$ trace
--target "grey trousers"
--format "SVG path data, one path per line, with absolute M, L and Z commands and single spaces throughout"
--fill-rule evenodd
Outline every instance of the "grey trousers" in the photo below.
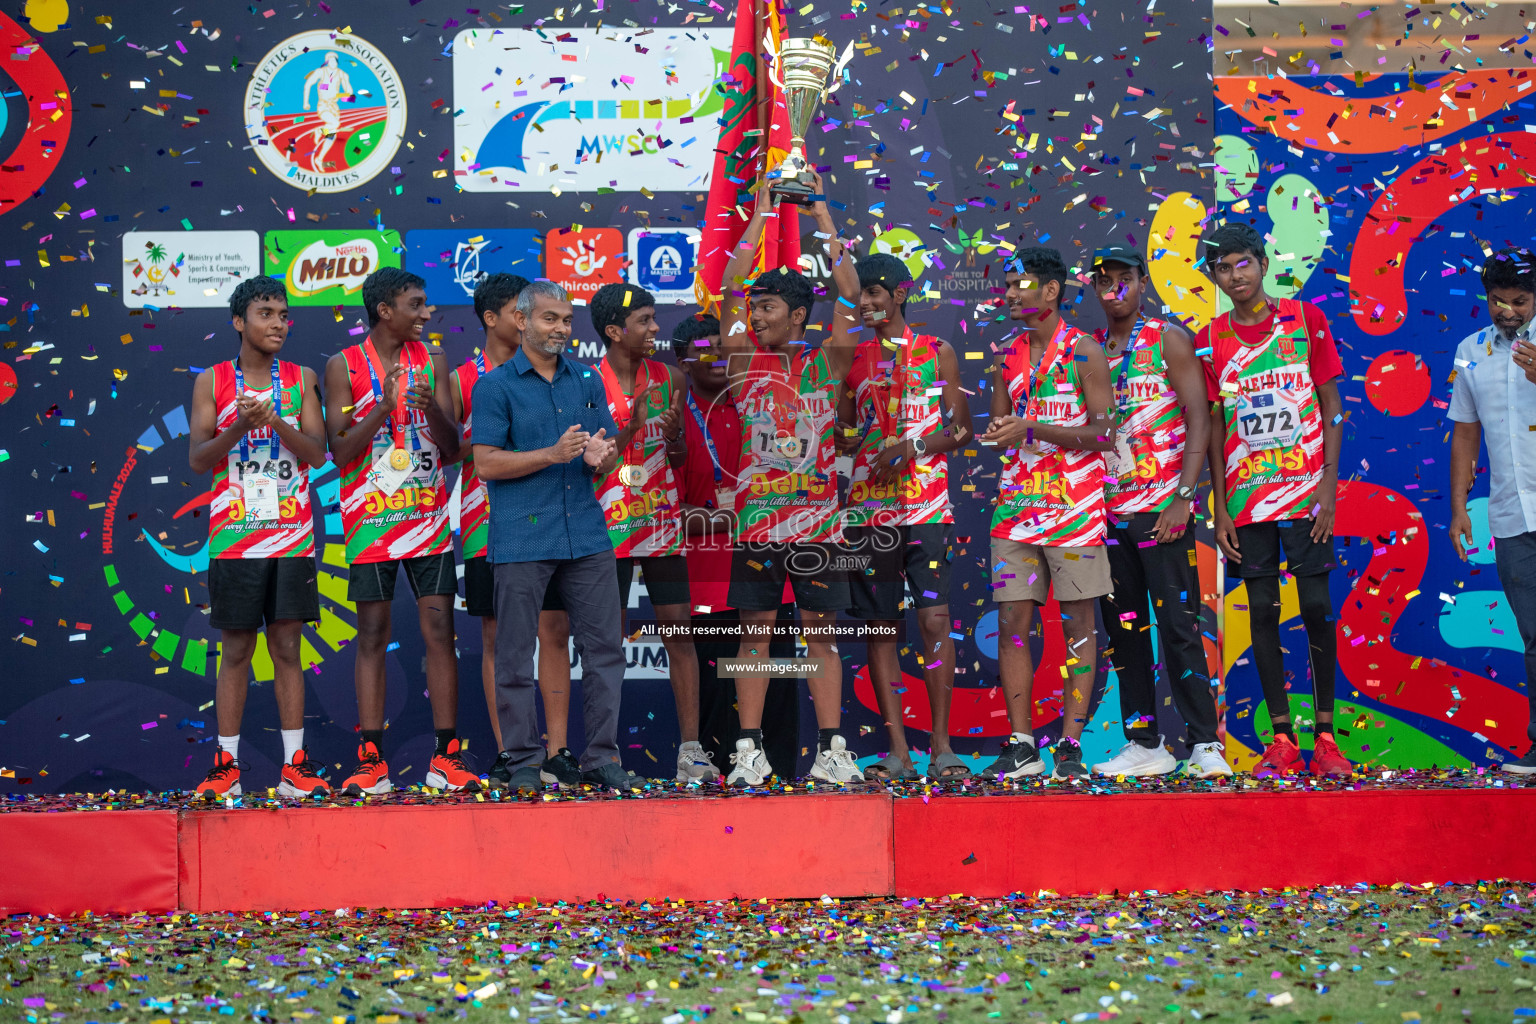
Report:
M 579 760 L 583 771 L 619 760 L 618 721 L 625 662 L 622 648 L 620 600 L 614 552 L 610 550 L 576 559 L 502 563 L 494 564 L 494 604 L 496 619 L 495 682 L 497 709 L 504 750 L 513 756 L 512 769 L 543 762 L 545 751 L 538 732 L 533 656 L 540 612 L 547 587 L 556 587 L 570 618 L 571 633 L 581 651 L 584 726 L 587 745 Z
M 1494 544 L 1497 573 L 1517 624 L 1524 648 L 1524 662 L 1527 676 L 1526 686 L 1530 715 L 1528 722 L 1528 738 L 1536 743 L 1536 532 L 1529 532 L 1508 538 L 1498 538 Z

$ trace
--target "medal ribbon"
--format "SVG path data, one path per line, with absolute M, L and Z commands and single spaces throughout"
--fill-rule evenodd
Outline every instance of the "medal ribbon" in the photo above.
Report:
M 1128 376 L 1136 350 L 1138 349 L 1145 323 L 1144 317 L 1138 315 L 1127 342 L 1127 347 L 1121 355 L 1120 371 L 1115 387 L 1116 403 L 1120 421 L 1124 421 L 1129 408 Z M 1101 342 L 1108 343 L 1107 330 Z
M 622 416 L 626 427 L 635 415 L 633 398 L 645 393 L 650 385 L 649 360 L 642 360 L 637 369 L 633 396 L 625 395 L 615 372 L 605 358 L 599 366 L 608 402 L 611 408 L 620 410 L 615 417 L 615 422 Z M 629 464 L 637 464 L 633 457 L 638 450 L 638 465 L 645 463 L 643 424 L 641 429 L 637 430 L 623 461 Z
M 1023 419 L 1033 419 L 1039 406 L 1038 391 L 1040 380 L 1050 372 L 1061 353 L 1068 326 L 1063 318 L 1059 323 L 1043 354 L 1039 365 L 1031 369 L 1022 399 L 1018 404 L 1018 415 Z M 1027 336 L 1020 335 L 1027 338 L 1024 343 L 1028 346 Z
M 409 424 L 413 451 L 421 450 L 420 434 L 406 405 L 409 391 L 414 382 L 414 368 L 410 356 L 411 346 L 408 342 L 401 349 L 398 363 L 406 368 L 406 385 L 398 394 L 396 408 L 387 416 L 387 424 L 394 446 L 403 450 L 405 425 Z M 370 336 L 363 346 L 367 357 L 372 393 L 376 403 L 382 403 L 383 393 L 381 381 L 382 363 Z
M 271 393 L 275 414 L 280 418 L 282 414 L 282 393 L 279 361 L 274 357 L 271 366 Z M 235 381 L 235 393 L 237 401 L 245 394 L 243 373 L 238 356 L 233 361 Z M 281 444 L 274 426 L 271 431 L 269 452 L 271 459 L 276 459 L 280 456 Z M 248 441 L 249 435 L 244 433 L 239 441 L 241 462 L 249 461 L 250 454 Z

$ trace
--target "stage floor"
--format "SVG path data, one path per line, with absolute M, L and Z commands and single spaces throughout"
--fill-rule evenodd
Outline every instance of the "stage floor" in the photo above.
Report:
M 663 785 L 633 796 L 551 793 L 539 797 L 439 796 L 420 791 L 301 804 L 248 794 L 233 807 L 207 804 L 182 794 L 65 795 L 7 799 L 0 808 L 0 841 L 9 868 L 0 878 L 0 912 L 46 913 L 447 907 L 522 900 L 782 898 L 1034 894 L 1247 889 L 1308 885 L 1536 880 L 1536 787 L 1491 772 L 1386 772 L 1344 780 L 1279 781 L 1166 779 L 1090 782 L 836 788 L 797 785 L 755 792 L 703 791 Z

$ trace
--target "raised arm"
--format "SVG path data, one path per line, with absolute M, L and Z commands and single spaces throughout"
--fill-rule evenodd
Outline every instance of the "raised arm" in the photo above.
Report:
M 845 379 L 851 368 L 859 332 L 864 328 L 858 307 L 860 290 L 857 271 L 852 256 L 840 237 L 826 200 L 821 176 L 817 174 L 814 179 L 818 197 L 811 208 L 816 227 L 815 237 L 827 246 L 835 291 L 828 338 L 824 346 L 829 373 L 839 381 Z
M 749 331 L 750 299 L 744 282 L 752 273 L 767 217 L 776 215 L 765 198 L 760 195 L 748 225 L 725 267 L 720 284 L 721 294 L 721 332 L 722 346 L 729 360 L 736 356 L 750 356 L 753 352 Z

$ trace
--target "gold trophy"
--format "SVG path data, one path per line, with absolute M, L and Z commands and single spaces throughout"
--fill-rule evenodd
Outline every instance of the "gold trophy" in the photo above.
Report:
M 816 191 L 812 166 L 804 152 L 805 136 L 813 120 L 819 101 L 839 88 L 840 78 L 827 88 L 829 78 L 834 78 L 851 56 L 851 45 L 840 60 L 833 44 L 818 38 L 797 37 L 784 40 L 769 74 L 784 94 L 791 134 L 791 149 L 777 169 L 779 175 L 770 188 L 770 195 L 776 201 L 805 206 L 811 205 Z

